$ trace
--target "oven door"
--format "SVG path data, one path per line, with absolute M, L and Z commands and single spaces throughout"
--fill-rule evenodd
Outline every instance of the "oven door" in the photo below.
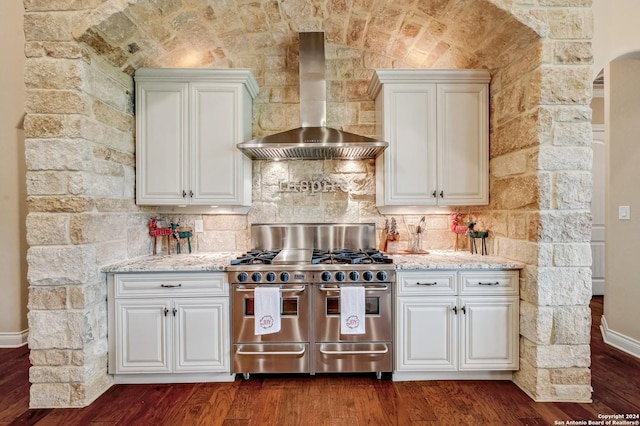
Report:
M 257 285 L 247 284 L 234 284 L 232 288 L 233 338 L 234 343 L 265 343 L 309 342 L 309 334 L 308 316 L 309 308 L 309 285 L 304 284 L 280 285 L 281 291 L 281 329 L 278 333 L 259 335 L 255 335 L 254 320 L 254 290 Z
M 392 296 L 390 283 L 379 283 L 374 284 L 363 284 L 365 288 L 365 334 L 340 334 L 340 284 L 324 284 L 316 286 L 315 297 L 315 306 L 316 342 L 390 342 L 392 338 Z

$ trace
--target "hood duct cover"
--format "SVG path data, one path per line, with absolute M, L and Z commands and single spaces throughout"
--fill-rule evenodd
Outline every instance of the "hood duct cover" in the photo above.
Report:
M 326 94 L 324 36 L 324 32 L 300 32 L 299 36 L 300 88 L 300 114 L 302 127 L 268 136 L 257 138 L 237 145 L 240 150 L 251 159 L 354 159 L 377 158 L 388 146 L 388 142 L 381 141 L 332 128 L 326 127 Z

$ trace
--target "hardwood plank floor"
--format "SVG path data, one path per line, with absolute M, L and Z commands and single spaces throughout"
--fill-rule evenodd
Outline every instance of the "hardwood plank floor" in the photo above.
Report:
M 593 404 L 551 403 L 535 403 L 510 381 L 449 381 L 391 382 L 387 377 L 377 381 L 374 375 L 254 376 L 248 381 L 239 379 L 231 383 L 208 383 L 165 385 L 115 385 L 88 407 L 72 409 L 28 409 L 29 388 L 28 377 L 28 348 L 0 349 L 0 424 L 33 425 L 225 425 L 349 425 L 554 425 L 571 420 L 597 421 L 599 414 L 640 414 L 640 360 L 604 344 L 599 329 L 603 298 L 595 297 L 592 301 L 592 372 Z

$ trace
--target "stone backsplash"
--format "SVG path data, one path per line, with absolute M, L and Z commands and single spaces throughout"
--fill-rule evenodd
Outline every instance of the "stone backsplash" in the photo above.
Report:
M 198 252 L 227 251 L 247 251 L 250 247 L 250 228 L 252 223 L 375 223 L 380 232 L 386 220 L 392 215 L 381 215 L 376 206 L 375 160 L 287 160 L 283 161 L 253 161 L 253 205 L 248 215 L 209 214 L 201 215 L 158 215 L 159 219 L 193 229 L 195 219 L 203 219 L 205 232 L 194 234 L 192 249 Z M 393 215 L 398 223 L 400 235 L 400 249 L 407 249 L 407 225 L 415 225 L 424 214 L 426 220 L 426 231 L 423 236 L 422 248 L 426 250 L 454 249 L 456 237 L 450 230 L 451 220 L 448 212 L 441 208 L 431 214 L 426 207 L 423 213 L 414 213 L 403 215 Z M 477 219 L 473 212 L 465 207 L 454 209 L 464 214 L 460 224 L 466 224 L 468 218 Z M 166 246 L 158 245 L 162 252 L 166 252 Z M 462 238 L 461 248 L 467 247 Z M 479 226 L 485 228 L 480 220 Z

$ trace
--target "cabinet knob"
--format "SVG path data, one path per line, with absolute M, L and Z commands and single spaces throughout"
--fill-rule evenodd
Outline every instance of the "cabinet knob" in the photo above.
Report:
M 432 193 L 432 197 L 435 198 L 436 198 L 436 191 L 435 189 Z
M 452 308 L 452 309 L 455 315 L 457 315 L 457 307 L 455 306 L 453 307 Z
M 168 314 L 169 311 L 166 307 L 164 310 L 164 316 L 166 317 Z
M 177 313 L 177 309 L 174 307 L 172 311 L 174 317 L 175 317 Z M 463 308 L 464 310 L 464 307 Z
M 441 190 L 439 194 L 441 199 L 442 198 L 444 197 L 443 192 L 443 190 Z
M 189 193 L 190 198 L 193 198 L 194 194 L 194 193 L 191 189 Z
M 182 192 L 182 197 L 185 198 L 186 196 L 186 192 L 184 189 Z
M 464 315 L 465 314 L 466 316 L 466 305 L 464 305 L 461 309 Z

